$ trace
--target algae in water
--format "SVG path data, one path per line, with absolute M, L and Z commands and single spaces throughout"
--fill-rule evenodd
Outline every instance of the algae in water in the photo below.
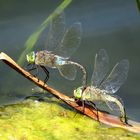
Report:
M 108 139 L 115 140 L 140 140 L 140 136 L 136 134 L 127 131 L 119 128 L 110 128 L 100 124 L 100 123 L 83 115 L 78 113 L 76 115 L 76 111 L 69 107 L 64 103 L 61 101 L 54 98 L 50 98 L 43 102 L 42 102 L 31 100 L 26 100 L 16 104 L 0 107 L 0 125 L 1 123 L 0 132 L 0 139 L 5 140 L 60 140 L 58 139 L 65 140 L 75 140 L 79 139 L 83 140 L 87 139 L 94 140 L 110 140 Z

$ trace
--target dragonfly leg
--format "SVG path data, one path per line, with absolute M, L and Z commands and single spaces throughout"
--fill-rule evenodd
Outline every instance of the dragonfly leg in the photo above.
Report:
M 40 66 L 43 70 L 45 72 L 46 76 L 44 80 L 44 86 L 46 82 L 47 82 L 49 78 L 49 72 L 46 68 L 45 66 Z
M 80 100 L 76 100 L 77 103 L 80 101 L 80 103 L 82 103 L 82 111 L 84 114 L 85 110 L 85 100 Z M 79 106 L 79 105 L 78 105 L 78 106 Z M 81 105 L 80 105 L 80 106 L 81 106 Z
M 96 111 L 97 113 L 96 114 L 98 123 L 99 121 L 100 123 L 98 112 L 98 108 L 97 108 L 95 103 L 88 101 L 88 104 L 92 106 Z M 91 111 L 95 114 L 92 110 Z
M 28 64 L 27 66 L 31 66 L 30 65 L 32 66 L 29 68 L 25 68 L 30 72 L 34 70 L 36 70 L 36 73 L 32 75 L 35 77 L 37 77 L 39 72 L 38 71 L 38 67 L 39 69 L 38 65 L 32 64 Z M 38 81 L 39 83 L 39 78 Z
M 36 70 L 36 73 L 32 75 L 35 77 L 37 77 L 39 73 L 39 66 L 34 64 L 34 67 L 28 71 Z M 39 83 L 39 79 L 38 77 L 38 81 Z
M 33 76 L 37 77 L 39 74 L 39 67 L 40 66 L 36 65 L 36 74 Z M 39 83 L 39 79 L 38 77 L 38 81 Z
M 84 114 L 85 111 L 85 100 L 82 100 L 82 110 Z
M 85 105 L 85 101 L 82 101 L 78 99 L 75 99 L 75 102 L 78 104 L 74 107 L 81 107 L 81 104 L 83 108 L 82 107 L 82 110 L 84 114 L 84 109 L 83 109 L 85 106 L 84 103 Z
M 27 64 L 26 68 L 24 68 L 28 71 L 31 71 L 35 69 L 36 69 L 34 64 L 29 64 L 31 63 Z M 30 67 L 29 68 L 29 66 L 30 66 Z
M 80 105 L 75 106 L 78 107 L 80 106 L 81 108 L 81 103 L 82 101 L 82 111 L 84 114 L 85 102 L 84 100 L 80 101 L 79 99 L 78 99 L 74 101 L 78 104 L 79 101 L 80 103 Z M 77 111 L 74 116 L 75 118 L 77 114 Z

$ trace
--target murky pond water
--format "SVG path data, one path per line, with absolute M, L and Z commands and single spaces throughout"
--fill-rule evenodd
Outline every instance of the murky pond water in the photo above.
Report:
M 67 25 L 69 25 L 76 21 L 80 21 L 82 23 L 83 31 L 82 43 L 76 53 L 72 57 L 71 59 L 78 62 L 82 64 L 86 67 L 88 74 L 88 83 L 90 83 L 90 78 L 93 70 L 94 58 L 97 51 L 102 48 L 106 49 L 110 57 L 110 69 L 115 65 L 115 63 L 125 58 L 129 59 L 130 63 L 130 68 L 127 81 L 116 94 L 120 96 L 123 100 L 125 104 L 127 112 L 129 117 L 135 120 L 140 120 L 140 106 L 139 102 L 140 96 L 140 85 L 139 87 L 140 79 L 140 46 L 140 14 L 137 9 L 135 1 L 128 0 L 127 2 L 122 0 L 114 1 L 109 0 L 107 1 L 89 0 L 85 1 L 77 0 L 72 3 L 66 10 L 66 19 Z M 24 44 L 29 36 L 41 23 L 62 1 L 58 0 L 54 2 L 50 0 L 45 0 L 37 1 L 31 0 L 22 2 L 17 0 L 11 1 L 6 0 L 4 1 L 0 1 L 0 51 L 6 52 L 8 54 L 13 58 L 17 60 L 23 50 Z M 10 103 L 17 101 L 21 99 L 25 96 L 32 94 L 31 87 L 32 89 L 35 85 L 27 80 L 23 77 L 18 74 L 7 66 L 1 62 L 0 65 L 0 105 Z M 80 70 L 75 81 L 68 81 L 61 77 L 57 70 L 50 70 L 50 78 L 48 84 L 53 87 L 59 90 L 72 96 L 73 89 L 81 85 L 81 75 Z M 40 41 L 35 48 L 37 50 L 41 50 L 45 42 Z

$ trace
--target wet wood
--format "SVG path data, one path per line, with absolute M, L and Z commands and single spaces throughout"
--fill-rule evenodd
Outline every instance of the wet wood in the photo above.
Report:
M 87 105 L 85 105 L 84 113 L 83 112 L 83 107 L 80 105 L 76 103 L 74 99 L 69 97 L 62 93 L 50 87 L 41 80 L 38 81 L 38 78 L 34 77 L 32 74 L 25 70 L 21 67 L 12 59 L 6 54 L 2 52 L 0 54 L 0 59 L 5 63 L 15 70 L 28 79 L 33 82 L 38 86 L 46 90 L 52 94 L 56 97 L 60 99 L 64 102 L 66 103 L 73 108 L 84 114 L 95 120 L 97 120 L 97 111 L 93 108 Z M 117 116 L 114 116 L 104 112 L 100 111 L 98 111 L 98 114 L 100 122 L 105 123 L 103 124 L 109 125 L 114 127 L 118 127 L 131 131 L 131 132 L 140 133 L 140 123 L 129 120 L 128 122 L 133 126 L 124 125 Z

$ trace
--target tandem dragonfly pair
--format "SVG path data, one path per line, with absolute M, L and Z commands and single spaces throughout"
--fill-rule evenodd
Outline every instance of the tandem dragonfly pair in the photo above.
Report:
M 75 62 L 69 60 L 70 56 L 76 51 L 80 44 L 81 40 L 81 36 L 82 32 L 81 23 L 77 22 L 75 23 L 67 29 L 65 29 L 65 17 L 64 13 L 62 13 L 59 15 L 54 19 L 51 21 L 49 32 L 48 31 L 46 50 L 40 51 L 36 53 L 32 52 L 26 55 L 28 63 L 32 65 L 33 66 L 30 70 L 38 69 L 39 67 L 43 69 L 46 74 L 46 77 L 44 81 L 46 83 L 49 77 L 49 73 L 45 66 L 58 69 L 58 70 L 63 77 L 69 80 L 74 80 L 76 76 L 77 69 L 75 68 L 77 67 L 81 69 L 83 73 L 82 86 L 74 90 L 74 95 L 75 99 L 77 99 L 83 102 L 88 102 L 92 103 L 95 108 L 95 103 L 93 102 L 104 102 L 111 110 L 115 110 L 114 105 L 115 104 L 116 104 L 120 111 L 120 119 L 124 124 L 128 124 L 125 109 L 122 100 L 117 96 L 113 94 L 116 93 L 127 78 L 127 76 L 129 68 L 129 61 L 124 59 L 115 65 L 109 75 L 107 75 L 108 71 L 109 63 L 109 58 L 107 52 L 103 49 L 102 49 L 95 55 L 94 71 L 91 78 L 91 83 L 88 87 L 87 82 L 87 74 L 85 68 L 81 65 Z

